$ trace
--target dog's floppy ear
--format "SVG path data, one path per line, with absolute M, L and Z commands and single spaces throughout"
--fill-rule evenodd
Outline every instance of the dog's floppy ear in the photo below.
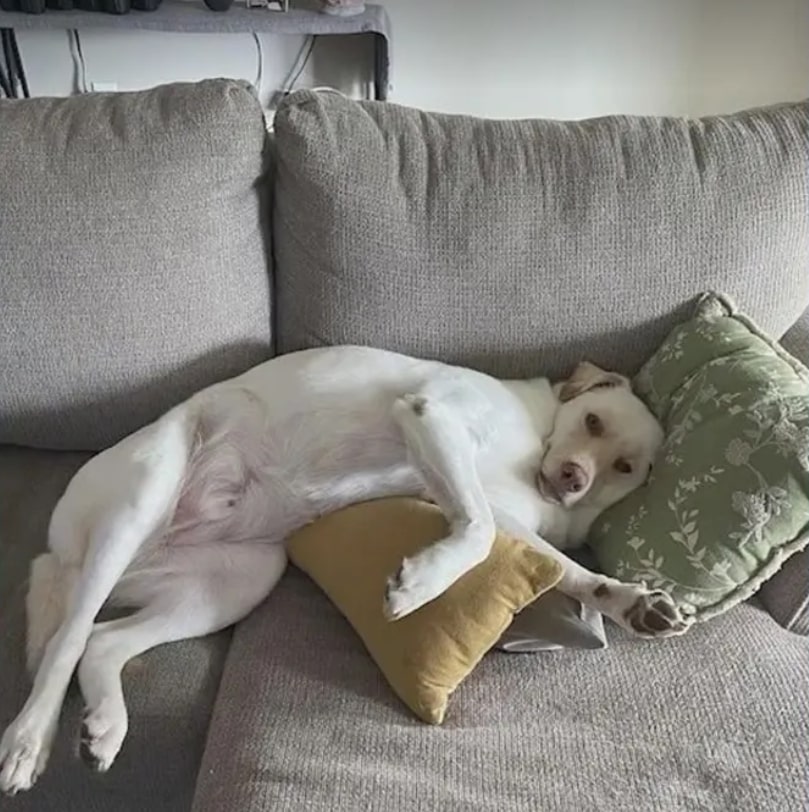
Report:
M 559 398 L 561 402 L 566 402 L 588 391 L 599 388 L 630 387 L 629 379 L 624 376 L 614 372 L 608 372 L 589 362 L 580 362 L 569 379 L 562 384 L 559 390 Z

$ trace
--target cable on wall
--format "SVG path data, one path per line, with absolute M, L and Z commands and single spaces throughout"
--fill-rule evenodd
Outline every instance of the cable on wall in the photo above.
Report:
M 315 45 L 316 35 L 311 35 L 304 38 L 304 40 L 294 59 L 287 76 L 281 84 L 279 89 L 272 94 L 269 101 L 269 108 L 277 108 L 285 96 L 291 92 L 311 57 Z M 268 125 L 271 132 L 272 130 L 272 125 Z
M 0 63 L 0 90 L 6 98 L 13 98 L 12 93 L 11 86 L 8 78 L 6 75 L 5 69 L 2 63 Z
M 67 32 L 68 36 L 71 55 L 73 59 L 76 75 L 76 86 L 79 93 L 87 93 L 87 74 L 86 65 L 82 50 L 79 32 L 74 29 Z
M 255 85 L 259 100 L 261 99 L 263 72 L 263 50 L 260 38 L 257 32 L 252 32 L 253 37 L 256 45 L 258 66 L 257 67 L 257 75 Z
M 8 29 L 4 28 L 0 30 L 0 43 L 3 53 L 3 64 L 5 72 L 7 76 L 10 90 L 9 95 L 10 98 L 17 98 L 14 66 L 7 38 Z
M 21 93 L 23 98 L 30 98 L 30 94 L 24 68 L 14 30 L 9 28 L 1 28 L 0 33 L 0 41 L 2 45 L 3 58 L 2 71 L 2 81 L 0 85 L 5 95 L 9 98 L 19 98 Z
M 14 61 L 18 79 L 23 93 L 23 98 L 30 98 L 30 93 L 28 84 L 17 41 L 16 34 L 13 29 L 9 29 L 9 37 Z
M 312 55 L 317 39 L 317 35 L 312 35 L 308 37 L 308 43 L 305 41 L 297 57 L 289 76 L 282 87 L 282 92 L 285 96 L 290 93 L 306 67 Z M 298 67 L 297 64 L 305 50 L 305 56 Z

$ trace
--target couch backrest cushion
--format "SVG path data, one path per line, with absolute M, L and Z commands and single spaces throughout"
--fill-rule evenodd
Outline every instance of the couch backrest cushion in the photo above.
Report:
M 260 105 L 247 86 L 227 79 L 176 85 L 135 93 L 0 102 L 0 442 L 63 448 L 101 448 L 133 430 L 204 385 L 239 372 L 266 358 L 270 352 L 269 279 L 257 181 L 261 174 L 266 131 Z
M 696 296 L 709 288 L 723 291 L 775 338 L 784 333 L 809 302 L 809 102 L 695 120 L 667 118 L 610 117 L 584 121 L 490 121 L 421 112 L 389 104 L 350 101 L 336 94 L 302 91 L 289 96 L 274 119 L 278 160 L 273 229 L 277 265 L 278 347 L 285 351 L 321 344 L 362 343 L 471 365 L 502 375 L 563 374 L 581 357 L 633 373 L 675 323 L 686 317 Z

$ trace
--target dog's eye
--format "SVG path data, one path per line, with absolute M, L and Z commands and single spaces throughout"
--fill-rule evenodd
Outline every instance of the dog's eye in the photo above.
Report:
M 585 418 L 585 425 L 589 433 L 594 436 L 600 435 L 603 431 L 603 425 L 601 420 L 595 413 L 588 413 Z
M 628 461 L 623 458 L 620 458 L 615 461 L 614 466 L 615 470 L 623 474 L 630 474 L 632 471 L 632 465 Z

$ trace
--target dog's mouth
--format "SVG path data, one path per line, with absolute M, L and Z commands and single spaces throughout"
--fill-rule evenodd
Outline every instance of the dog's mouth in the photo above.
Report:
M 540 469 L 536 478 L 537 487 L 540 494 L 545 500 L 553 504 L 560 505 L 564 502 L 561 496 L 551 481 L 545 476 L 544 472 Z

